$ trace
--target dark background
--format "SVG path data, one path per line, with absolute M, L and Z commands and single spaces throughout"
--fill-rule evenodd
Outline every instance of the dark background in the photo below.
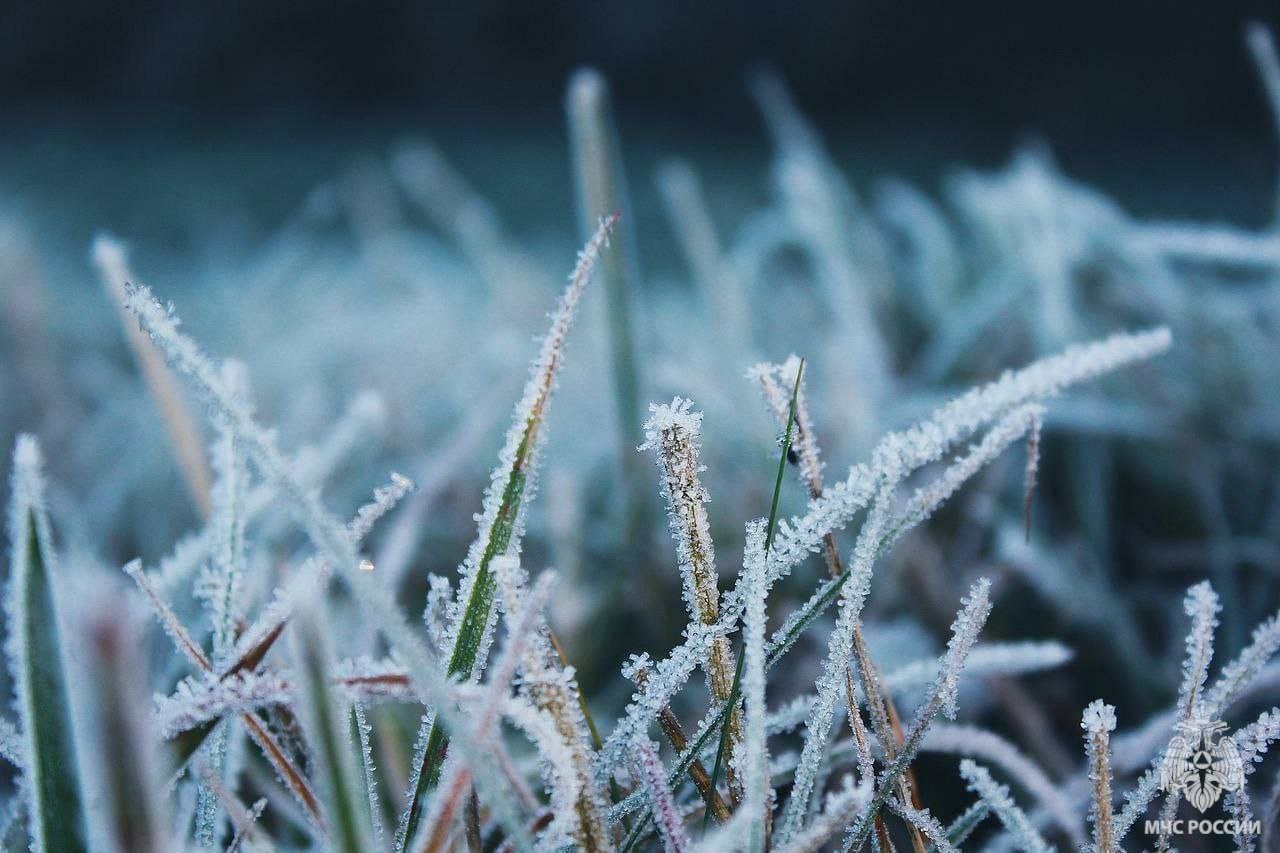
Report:
M 549 151 L 562 145 L 562 94 L 566 77 L 579 64 L 597 64 L 610 78 L 629 155 L 644 157 L 645 147 L 676 153 L 721 148 L 764 160 L 768 145 L 743 81 L 750 67 L 764 61 L 780 69 L 843 163 L 859 156 L 926 182 L 956 162 L 996 168 L 1026 140 L 1047 141 L 1067 174 L 1098 185 L 1141 213 L 1265 222 L 1276 172 L 1276 142 L 1262 92 L 1241 39 L 1247 20 L 1280 21 L 1277 4 L 1220 2 L 926 3 L 916 0 L 806 3 L 586 2 L 426 2 L 417 4 L 258 2 L 21 2 L 5 4 L 0 22 L 0 118 L 28 148 L 46 144 L 49 128 L 67 128 L 76 140 L 97 132 L 106 145 L 126 131 L 168 132 L 182 147 L 213 139 L 250 145 L 256 136 L 278 149 L 363 132 L 380 139 L 401 132 L 469 131 L 492 142 L 495 134 L 536 139 Z
M 558 109 L 556 94 L 573 66 L 589 62 L 604 68 L 631 108 L 650 115 L 732 126 L 743 121 L 742 71 L 755 61 L 769 60 L 786 73 L 809 108 L 867 125 L 940 115 L 959 127 L 1006 134 L 1031 128 L 1073 139 L 1177 132 L 1205 136 L 1257 134 L 1266 122 L 1240 41 L 1242 21 L 1276 16 L 1273 3 L 1002 2 L 964 4 L 879 0 L 798 4 L 654 2 L 430 2 L 400 6 L 374 3 L 214 2 L 113 3 L 66 1 L 7 3 L 0 27 L 0 94 L 7 106 L 177 107 L 210 114 L 249 115 L 280 109 L 354 115 L 374 110 L 444 110 L 467 114 L 499 110 L 541 120 Z

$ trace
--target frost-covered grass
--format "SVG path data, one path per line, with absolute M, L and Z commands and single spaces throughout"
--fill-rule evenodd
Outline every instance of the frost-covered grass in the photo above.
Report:
M 183 288 L 131 263 L 120 241 L 98 236 L 90 256 L 102 286 L 66 313 L 67 283 L 39 280 L 39 243 L 19 218 L 6 222 L 0 254 L 5 283 L 1 429 L 12 436 L 6 643 L 12 714 L 0 717 L 0 754 L 9 767 L 1 832 L 5 850 L 309 849 L 876 850 L 1193 848 L 1206 840 L 1144 835 L 1143 821 L 1191 813 L 1159 784 L 1189 730 L 1225 721 L 1244 781 L 1213 807 L 1275 835 L 1280 783 L 1263 759 L 1279 732 L 1280 432 L 1280 225 L 1256 233 L 1224 225 L 1143 222 L 1030 152 L 998 174 L 957 173 L 941 201 L 893 180 L 863 199 L 774 76 L 752 81 L 776 148 L 772 199 L 725 230 L 689 164 L 666 164 L 656 180 L 690 284 L 646 287 L 605 81 L 584 71 L 570 81 L 568 111 L 583 249 L 529 250 L 433 145 L 409 142 L 315 194 L 296 221 L 234 268 L 212 250 Z M 1260 28 L 1247 35 L 1268 95 L 1280 92 L 1274 45 Z M 570 274 L 557 303 L 548 259 Z

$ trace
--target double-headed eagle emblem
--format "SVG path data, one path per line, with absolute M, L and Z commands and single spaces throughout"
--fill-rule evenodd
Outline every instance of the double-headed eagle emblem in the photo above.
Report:
M 1171 740 L 1160 768 L 1160 786 L 1170 793 L 1180 791 L 1199 811 L 1204 812 L 1220 798 L 1223 792 L 1240 790 L 1244 784 L 1244 772 L 1238 748 L 1231 736 L 1219 736 L 1228 728 L 1224 722 L 1194 717 L 1178 724 L 1176 728 L 1180 733 Z

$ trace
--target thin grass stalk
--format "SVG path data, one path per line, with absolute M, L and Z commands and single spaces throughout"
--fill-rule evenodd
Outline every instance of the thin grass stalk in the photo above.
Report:
M 117 310 L 132 353 L 160 412 L 191 499 L 202 517 L 207 518 L 212 514 L 212 476 L 196 419 L 185 399 L 176 379 L 161 354 L 134 320 L 126 306 L 127 298 L 126 290 L 133 277 L 128 267 L 123 245 L 108 237 L 98 236 L 93 245 L 93 259 L 113 304 Z
M 714 550 L 706 504 L 709 498 L 700 476 L 702 469 L 699 459 L 702 413 L 691 410 L 691 401 L 677 397 L 668 405 L 650 405 L 651 416 L 645 425 L 646 442 L 640 449 L 653 449 L 662 478 L 662 491 L 669 512 L 671 534 L 676 543 L 686 606 L 690 620 L 708 627 L 714 626 L 719 616 L 719 595 Z M 708 659 L 702 664 L 713 701 L 727 701 L 730 697 L 733 660 L 727 637 L 716 637 L 712 642 Z M 741 739 L 741 715 L 735 708 L 726 724 L 726 746 L 731 755 Z M 741 783 L 734 768 L 730 766 L 727 779 L 732 800 L 737 806 L 742 794 Z
M 364 807 L 360 791 L 354 783 L 357 778 L 354 746 L 346 720 L 349 713 L 346 701 L 340 701 L 331 688 L 329 676 L 333 664 L 329 641 L 329 628 L 321 593 L 318 589 L 300 612 L 295 638 L 295 649 L 298 660 L 298 702 L 315 765 L 313 773 L 323 792 L 328 820 L 331 830 L 330 844 L 334 850 L 361 853 L 372 849 L 371 823 L 363 818 Z
M 315 827 L 324 832 L 325 823 L 319 800 L 305 776 L 295 765 L 285 749 L 254 714 L 246 713 L 239 717 L 251 739 L 257 744 L 281 781 L 304 809 Z M 135 560 L 125 566 L 125 572 L 136 582 L 177 648 L 198 670 L 207 675 L 215 675 L 213 665 L 200 647 L 191 637 L 167 603 L 159 594 L 143 570 L 140 561 Z M 214 727 L 217 721 L 212 721 L 178 740 L 173 768 L 175 775 L 183 770 L 187 762 Z
M 1113 830 L 1112 801 L 1112 777 L 1110 763 L 1110 733 L 1116 726 L 1115 708 L 1097 699 L 1087 707 L 1083 716 L 1082 727 L 1085 731 L 1086 750 L 1089 762 L 1089 777 L 1093 785 L 1093 800 L 1089 818 L 1093 824 L 1093 853 L 1114 853 L 1116 846 Z
M 631 450 L 636 443 L 628 437 L 641 421 L 641 375 L 633 338 L 632 301 L 640 280 L 639 262 L 634 235 L 635 220 L 631 213 L 607 83 L 597 70 L 586 68 L 575 72 L 569 82 L 566 102 L 581 238 L 586 241 L 603 218 L 621 215 L 625 223 L 614 239 L 617 248 L 601 261 L 600 277 L 606 298 L 612 373 L 619 428 L 621 469 L 627 496 L 628 525 L 636 522 L 635 514 L 639 512 L 638 489 L 641 473 Z
M 764 557 L 767 561 L 776 530 L 778 506 L 786 463 L 791 452 L 797 411 L 797 401 L 802 381 L 805 361 L 802 359 L 798 362 L 789 408 L 787 424 L 785 429 L 774 483 L 764 545 Z M 730 724 L 726 721 L 722 729 L 711 781 L 713 789 L 716 784 L 730 735 Z M 727 707 L 730 713 L 729 721 L 732 721 L 732 714 L 736 713 L 745 656 L 740 655 Z M 704 817 L 704 825 L 710 814 L 710 806 Z
M 544 424 L 559 367 L 563 359 L 565 340 L 581 297 L 617 221 L 616 215 L 601 220 L 582 252 L 561 300 L 516 412 L 498 468 L 486 497 L 479 536 L 470 549 L 459 592 L 460 608 L 451 625 L 452 643 L 447 669 L 448 677 L 472 680 L 485 655 L 495 613 L 493 609 L 496 580 L 490 565 L 495 558 L 518 547 L 526 504 L 526 489 L 536 469 Z M 420 733 L 426 744 L 410 795 L 406 815 L 397 831 L 397 850 L 415 836 L 422 814 L 424 793 L 438 781 L 439 768 L 449 738 L 433 717 L 432 723 Z
M 859 621 L 854 627 L 852 636 L 854 657 L 874 730 L 885 753 L 885 761 L 892 762 L 895 750 L 903 735 L 900 726 L 890 724 L 898 716 L 891 694 L 881 688 L 880 680 Z M 821 498 L 824 488 L 821 455 L 805 396 L 805 385 L 801 382 L 795 392 L 795 436 L 793 444 L 799 476 L 813 501 Z M 760 382 L 763 395 L 780 427 L 790 419 L 790 410 L 778 381 L 779 376 L 791 374 L 797 357 L 793 356 L 781 365 L 760 365 L 751 372 Z M 834 534 L 829 531 L 823 538 L 823 554 L 830 577 L 837 578 L 844 572 Z M 920 808 L 913 772 L 909 769 L 901 780 L 899 795 L 908 803 Z M 855 730 L 862 725 L 851 679 L 846 671 L 846 700 Z M 907 825 L 915 853 L 924 853 L 924 841 L 914 825 Z M 882 819 L 878 816 L 877 836 L 881 841 L 882 851 L 888 847 L 888 835 Z

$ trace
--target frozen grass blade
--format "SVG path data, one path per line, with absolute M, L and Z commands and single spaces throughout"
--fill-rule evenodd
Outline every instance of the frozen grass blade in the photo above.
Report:
M 619 425 L 621 470 L 627 495 L 628 524 L 634 522 L 636 491 L 640 473 L 628 437 L 641 421 L 641 378 L 633 337 L 631 302 L 640 279 L 636 242 L 631 233 L 636 221 L 631 215 L 607 83 L 599 72 L 589 68 L 576 71 L 569 81 L 566 103 L 576 189 L 581 239 L 588 240 L 603 219 L 620 216 L 625 220 L 620 233 L 614 237 L 615 249 L 601 260 L 600 276 L 606 299 L 613 379 Z
M 360 751 L 362 778 L 367 796 L 373 830 L 373 849 L 380 851 L 385 848 L 385 837 L 386 833 L 378 789 L 378 779 L 373 759 L 371 741 L 373 727 L 367 720 L 367 715 L 364 705 L 357 701 L 352 703 L 352 714 L 353 724 Z
M 127 264 L 124 247 L 110 237 L 100 236 L 93 241 L 93 258 L 112 301 L 118 311 L 132 352 L 160 411 L 191 497 L 201 516 L 208 517 L 212 511 L 211 495 L 213 479 L 204 451 L 204 445 L 195 419 L 175 378 L 158 350 L 134 321 L 127 308 L 127 290 L 133 278 Z
M 262 476 L 276 486 L 322 559 L 315 560 L 324 571 L 338 570 L 342 579 L 350 587 L 366 619 L 379 630 L 405 666 L 413 692 L 447 724 L 457 718 L 446 678 L 428 647 L 411 628 L 388 590 L 369 572 L 359 570 L 359 555 L 349 529 L 326 510 L 317 492 L 304 486 L 293 472 L 292 462 L 277 449 L 274 434 L 263 428 L 222 384 L 212 363 L 193 340 L 180 332 L 177 314 L 162 307 L 146 287 L 134 287 L 127 290 L 128 304 L 150 336 L 160 345 L 171 365 L 186 375 L 222 414 L 232 421 L 246 441 L 246 449 Z M 296 777 L 287 758 L 252 715 L 242 716 L 250 735 L 262 747 L 288 786 L 302 799 L 306 781 Z M 476 769 L 478 790 L 496 790 L 493 776 L 487 771 L 488 755 L 463 736 L 457 748 Z M 490 803 L 499 822 L 516 838 L 525 838 L 525 828 L 499 797 Z M 323 825 L 313 794 L 303 802 L 318 825 Z M 315 573 L 302 571 L 302 581 L 316 583 Z
M 538 623 L 549 592 L 552 578 L 545 574 L 535 589 L 525 599 L 518 623 L 511 626 L 506 647 L 492 669 L 480 703 L 472 716 L 475 720 L 472 735 L 478 742 L 485 743 L 493 740 L 514 678 L 528 643 Z M 425 823 L 427 835 L 417 846 L 419 850 L 436 853 L 446 846 L 449 832 L 471 791 L 471 773 L 459 760 L 448 762 Z
M 297 767 L 277 739 L 253 713 L 245 713 L 239 717 L 251 739 L 257 744 L 281 781 L 304 809 L 315 827 L 322 832 L 325 825 L 318 798 L 305 776 Z M 177 648 L 199 672 L 209 676 L 214 675 L 213 665 L 200 647 L 191 637 L 167 603 L 159 594 L 142 568 L 140 561 L 136 560 L 124 566 L 125 572 L 135 581 Z M 215 729 L 217 721 L 211 720 L 185 732 L 175 740 L 171 758 L 171 767 L 175 774 L 181 772 L 195 753 Z
M 60 628 L 56 562 L 50 526 L 45 508 L 41 453 L 34 437 L 21 434 L 15 444 L 8 523 L 11 555 L 7 608 L 8 630 L 7 651 L 25 743 L 21 789 L 27 802 L 29 840 L 36 853 L 88 850 L 79 770 Z
M 142 646 L 134 612 L 116 589 L 96 588 L 91 611 L 82 615 L 82 653 L 87 659 L 83 682 L 93 691 L 90 716 L 94 741 L 102 747 L 85 762 L 97 774 L 101 803 L 93 832 L 94 848 L 122 853 L 165 853 L 170 847 L 156 759 L 154 735 L 146 715 L 145 663 L 138 654 Z
M 1246 43 L 1255 65 L 1265 93 L 1278 141 L 1280 141 L 1280 57 L 1277 53 L 1274 37 L 1266 25 L 1260 22 L 1251 22 L 1246 28 Z M 1276 216 L 1280 216 L 1280 190 L 1278 190 L 1276 201 Z
M 1060 393 L 1063 389 L 1164 352 L 1172 342 L 1167 327 L 1142 332 L 1119 334 L 1084 345 L 1075 345 L 958 396 L 912 428 L 887 435 L 876 448 L 870 465 L 855 465 L 843 481 L 825 489 L 822 499 L 811 501 L 806 514 L 778 524 L 778 538 L 770 552 L 767 578 L 771 584 L 785 577 L 809 554 L 821 549 L 825 535 L 847 524 L 875 495 L 878 484 L 885 477 L 899 478 L 942 457 L 945 452 L 987 423 L 1033 401 L 1044 401 Z M 651 724 L 692 669 L 710 635 L 697 629 L 653 668 L 669 677 L 654 679 L 639 693 L 601 749 L 596 771 L 599 778 L 611 773 L 624 761 L 626 745 L 635 732 Z M 833 602 L 850 575 L 847 567 L 841 576 L 827 581 L 776 631 L 770 643 L 768 666 L 772 667 L 811 623 Z M 742 580 L 722 598 L 718 633 L 728 633 L 740 618 L 744 602 Z M 691 740 L 690 750 L 701 750 L 712 729 L 721 725 L 727 705 L 710 712 Z M 1024 429 L 1028 423 L 1025 411 L 1008 422 L 1000 433 L 1008 436 L 1019 416 Z M 676 764 L 679 774 L 687 772 L 691 753 L 684 754 Z M 636 800 L 629 798 L 628 810 L 635 807 Z M 917 511 L 926 508 L 917 501 Z
M 719 594 L 714 551 L 706 505 L 709 497 L 700 477 L 703 468 L 699 460 L 702 413 L 691 410 L 691 401 L 677 397 L 670 404 L 650 405 L 651 418 L 644 425 L 646 440 L 640 449 L 654 449 L 662 481 L 662 493 L 667 506 L 670 530 L 676 545 L 686 607 L 691 621 L 709 627 L 715 624 L 719 615 Z M 709 659 L 703 664 L 711 697 L 716 701 L 728 701 L 739 676 L 731 676 L 732 656 L 727 637 L 713 639 Z M 735 708 L 726 726 L 726 747 L 731 753 L 740 740 L 741 717 Z M 730 767 L 729 787 L 735 803 L 741 798 L 741 785 L 736 772 Z
M 780 495 L 786 464 L 791 452 L 796 417 L 798 396 L 803 379 L 804 359 L 798 361 L 790 402 L 787 423 L 783 437 L 775 479 L 764 544 L 763 555 L 766 562 L 775 535 Z M 722 725 L 721 735 L 710 785 L 715 789 L 730 735 L 730 723 Z M 741 655 L 739 660 L 727 706 L 731 715 L 736 712 L 745 655 Z M 709 803 L 704 818 L 704 827 L 711 814 L 711 808 Z
M 602 220 L 581 253 L 536 359 L 501 456 L 485 498 L 479 533 L 462 568 L 458 602 L 450 627 L 450 649 L 447 673 L 450 678 L 472 680 L 483 665 L 492 633 L 495 578 L 490 565 L 495 558 L 511 550 L 518 550 L 527 502 L 531 494 L 545 420 L 565 344 L 580 298 L 617 220 L 617 215 Z M 426 743 L 421 765 L 415 769 L 417 783 L 409 794 L 408 818 L 397 831 L 398 849 L 416 834 L 422 814 L 424 793 L 436 783 L 448 738 L 434 717 L 429 729 L 421 733 Z
M 1085 709 L 1082 720 L 1089 764 L 1089 777 L 1093 784 L 1094 795 L 1090 815 L 1093 826 L 1093 853 L 1114 853 L 1116 846 L 1113 834 L 1110 753 L 1110 732 L 1114 731 L 1116 725 L 1115 708 L 1096 699 Z
M 12 764 L 15 769 L 21 770 L 24 763 L 23 752 L 24 748 L 22 734 L 8 719 L 0 718 L 0 755 Z
M 346 722 L 348 712 L 345 701 L 339 702 L 330 687 L 329 674 L 332 668 L 332 655 L 329 648 L 329 628 L 324 609 L 325 605 L 318 590 L 300 610 L 295 639 L 295 650 L 298 661 L 298 698 L 305 731 L 312 748 L 313 773 L 323 794 L 332 850 L 363 853 L 372 849 L 369 821 L 364 820 L 361 792 L 354 783 L 358 777 L 349 726 Z
M 748 525 L 743 561 L 749 595 L 744 616 L 744 633 L 743 650 L 744 664 L 743 687 L 746 721 L 741 753 L 745 767 L 738 770 L 744 779 L 744 801 L 742 806 L 750 831 L 747 846 L 749 853 L 764 851 L 766 844 L 765 826 L 769 818 L 770 794 L 768 767 L 769 757 L 765 724 L 767 712 L 766 699 L 765 640 L 768 589 L 765 584 L 765 530 L 759 520 Z
M 1036 830 L 1024 812 L 1015 805 L 1006 786 L 996 783 L 985 768 L 967 759 L 961 762 L 960 771 L 970 790 L 979 796 L 989 807 L 1013 837 L 1017 849 L 1032 853 L 1052 853 L 1053 848 L 1048 845 Z
M 683 161 L 673 161 L 662 166 L 657 175 L 657 183 L 664 200 L 677 239 L 697 280 L 702 287 L 708 316 L 713 318 L 720 331 L 717 337 L 728 343 L 734 355 L 743 355 L 750 347 L 751 310 L 743 284 L 723 251 L 698 178 L 692 167 Z
M 674 800 L 663 773 L 663 768 L 653 742 L 644 737 L 635 742 L 635 762 L 637 775 L 644 786 L 653 805 L 663 849 L 669 853 L 683 853 L 689 846 L 680 809 Z
M 912 763 L 931 724 L 940 710 L 952 717 L 958 680 L 968 654 L 990 612 L 990 582 L 984 578 L 975 583 L 954 622 L 947 650 L 941 660 L 940 671 L 929 694 L 917 710 L 911 728 L 900 747 L 896 757 L 880 775 L 872 800 L 847 839 L 845 849 L 860 850 L 867 840 L 880 809 L 895 790 L 896 781 Z

